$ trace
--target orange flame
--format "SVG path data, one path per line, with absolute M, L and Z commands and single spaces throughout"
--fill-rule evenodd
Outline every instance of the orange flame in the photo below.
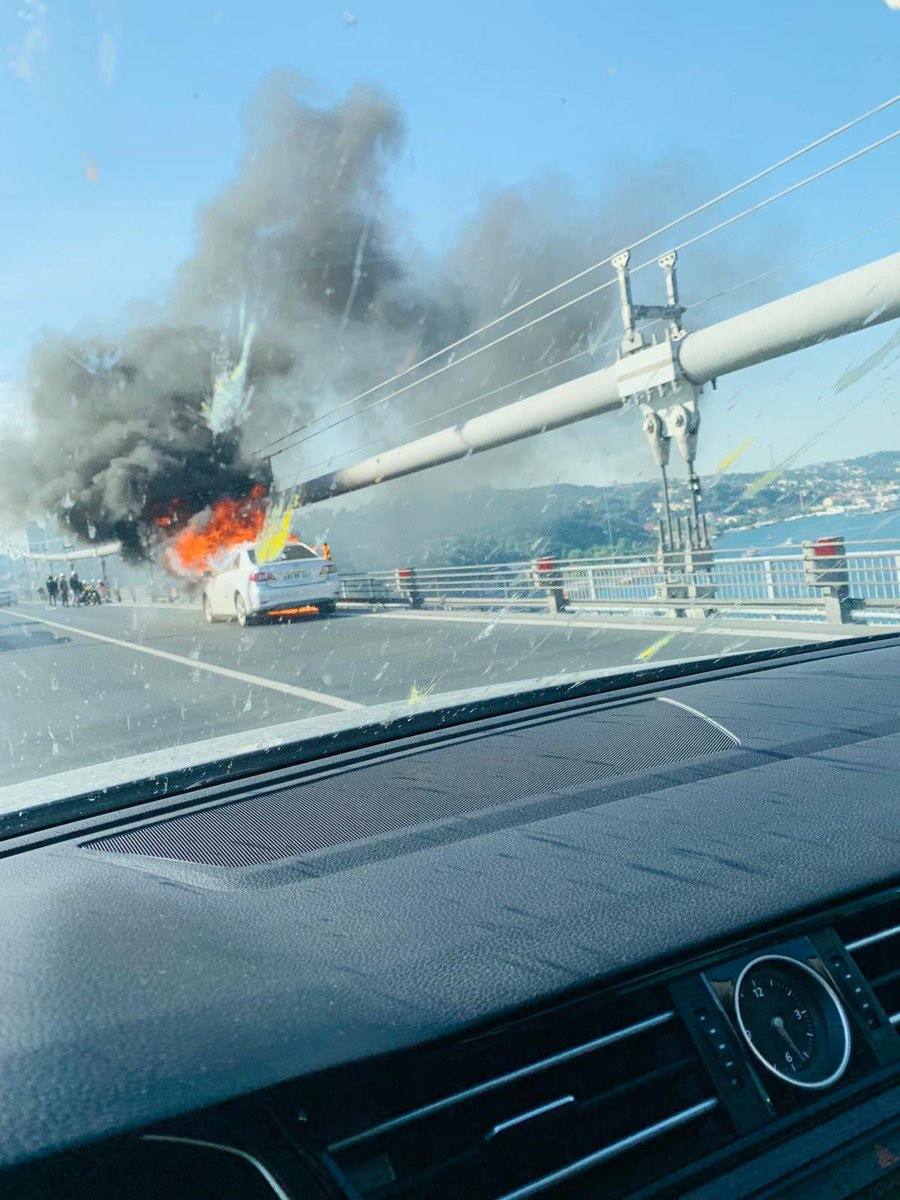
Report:
M 159 515 L 154 518 L 154 524 L 160 528 L 167 528 L 178 525 L 182 522 L 179 514 L 181 503 L 180 498 L 174 498 L 169 503 L 165 512 Z
M 171 540 L 163 556 L 166 567 L 178 574 L 198 577 L 215 566 L 218 559 L 231 548 L 256 540 L 262 530 L 265 518 L 266 490 L 263 485 L 257 484 L 248 496 L 240 499 L 224 498 L 214 503 L 209 513 L 195 519 Z

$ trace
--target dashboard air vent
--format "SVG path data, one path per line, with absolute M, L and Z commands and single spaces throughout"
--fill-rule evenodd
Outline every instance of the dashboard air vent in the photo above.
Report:
M 603 1005 L 583 1002 L 576 1011 L 558 1010 L 418 1060 L 337 1096 L 324 1091 L 317 1109 L 334 1173 L 366 1200 L 432 1200 L 436 1197 L 465 1197 L 469 1200 L 519 1200 L 540 1195 L 552 1200 L 622 1196 L 692 1164 L 731 1138 L 730 1125 L 687 1033 L 661 989 Z
M 867 908 L 837 923 L 836 930 L 862 973 L 868 981 L 895 1029 L 900 1033 L 900 895 L 890 901 Z

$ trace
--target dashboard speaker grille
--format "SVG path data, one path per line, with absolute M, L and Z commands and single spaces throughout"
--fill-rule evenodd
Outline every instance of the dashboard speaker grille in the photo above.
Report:
M 187 813 L 96 839 L 86 845 L 97 851 L 150 856 L 202 865 L 235 868 L 266 864 L 538 796 L 560 792 L 732 750 L 738 739 L 700 714 L 670 702 L 651 700 L 512 730 L 404 756 L 258 795 Z

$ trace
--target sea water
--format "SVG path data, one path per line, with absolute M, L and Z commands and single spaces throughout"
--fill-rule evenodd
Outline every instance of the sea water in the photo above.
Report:
M 769 550 L 775 548 L 798 546 L 803 542 L 825 537 L 844 537 L 848 550 L 889 549 L 900 546 L 900 508 L 870 513 L 841 513 L 809 515 L 762 525 L 752 528 L 722 532 L 715 537 L 715 548 L 720 551 Z M 877 542 L 882 545 L 866 545 Z

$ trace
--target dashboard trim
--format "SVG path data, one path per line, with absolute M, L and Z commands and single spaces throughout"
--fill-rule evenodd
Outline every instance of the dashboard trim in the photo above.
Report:
M 880 942 L 886 940 L 891 937 L 900 934 L 900 925 L 896 925 L 859 939 L 845 943 L 845 948 L 851 953 L 857 950 Z
M 719 730 L 733 741 L 736 748 L 742 745 L 741 740 L 734 732 L 721 723 L 700 710 L 672 697 L 664 695 L 658 695 L 654 698 L 661 702 L 672 705 L 690 713 L 694 716 L 702 719 Z
M 293 1200 L 292 1196 L 284 1189 L 263 1162 L 251 1154 L 236 1147 L 191 1137 L 150 1133 L 141 1135 L 142 1141 L 190 1145 L 230 1154 L 240 1158 L 250 1164 L 257 1170 L 278 1200 Z
M 510 1129 L 517 1127 L 527 1122 L 576 1102 L 575 1096 L 571 1094 L 563 1096 L 510 1118 L 494 1126 L 484 1140 L 487 1141 Z

